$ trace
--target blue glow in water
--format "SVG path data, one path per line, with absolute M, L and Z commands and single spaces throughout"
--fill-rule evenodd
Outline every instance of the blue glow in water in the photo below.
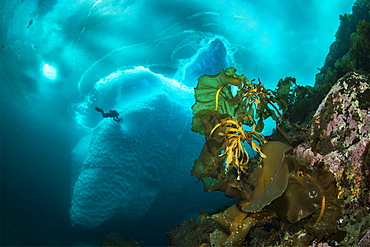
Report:
M 55 80 L 54 79 L 56 78 L 57 74 L 57 70 L 52 66 L 48 64 L 46 64 L 43 66 L 43 70 L 44 76 L 48 78 L 49 79 Z
M 237 74 L 245 74 L 250 80 L 260 78 L 266 88 L 273 89 L 280 78 L 295 76 L 299 85 L 313 85 L 317 71 L 322 65 L 339 24 L 338 15 L 351 11 L 351 7 L 356 0 L 311 0 L 302 5 L 298 1 L 244 0 L 221 1 L 203 0 L 181 0 L 163 1 L 141 0 L 31 1 L 2 1 L 2 58 L 7 62 L 1 63 L 2 103 L 5 109 L 2 140 L 8 144 L 2 157 L 7 175 L 4 179 L 8 189 L 1 195 L 12 200 L 1 200 L 7 212 L 4 227 L 11 232 L 2 237 L 2 245 L 56 245 L 73 246 L 82 241 L 95 246 L 104 241 L 105 231 L 123 232 L 128 239 L 143 240 L 145 245 L 168 245 L 164 232 L 180 222 L 174 218 L 186 220 L 208 207 L 213 211 L 225 202 L 211 202 L 207 196 L 224 197 L 221 192 L 203 194 L 201 186 L 189 173 L 204 144 L 204 137 L 191 132 L 192 106 L 195 100 L 192 89 L 197 86 L 198 76 L 215 74 L 231 65 L 237 69 Z M 81 173 L 80 184 L 92 188 L 89 192 L 84 186 L 79 187 L 80 194 L 74 198 L 75 212 L 88 223 L 101 218 L 102 226 L 87 233 L 70 230 L 71 221 L 67 214 L 73 195 L 69 195 L 69 181 L 74 186 Z M 118 214 L 131 216 L 135 213 L 143 214 L 133 223 L 119 217 L 104 221 L 109 208 L 117 204 L 120 208 Z M 118 124 L 95 111 L 96 106 L 108 111 L 113 109 L 118 111 L 125 122 Z M 45 214 L 45 210 L 50 210 L 50 224 L 37 224 L 33 217 Z M 266 119 L 263 134 L 268 136 L 276 125 L 272 119 Z M 159 188 L 156 180 L 162 171 L 164 177 Z M 18 219 L 26 223 L 13 228 L 13 221 Z M 255 152 L 246 144 L 247 152 L 254 158 Z M 27 210 L 20 210 L 16 205 L 27 204 Z M 96 143 L 90 147 L 94 129 Z M 116 182 L 121 180 L 122 190 L 117 190 Z M 78 206 L 86 206 L 91 212 L 80 210 Z M 90 177 L 97 170 L 102 176 Z M 93 201 L 83 200 L 88 193 Z M 118 169 L 126 175 L 119 178 Z M 21 178 L 13 182 L 13 174 Z M 36 198 L 45 198 L 47 205 Z M 49 185 L 47 190 L 41 190 L 45 185 Z M 112 198 L 116 198 L 118 203 L 114 204 Z M 116 189 L 122 196 L 120 201 Z M 152 196 L 151 206 L 148 194 Z

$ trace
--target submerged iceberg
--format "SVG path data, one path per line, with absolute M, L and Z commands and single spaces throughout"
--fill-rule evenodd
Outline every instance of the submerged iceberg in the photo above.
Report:
M 93 129 L 91 134 L 82 139 L 73 151 L 74 165 L 78 175 L 73 187 L 70 215 L 73 225 L 79 228 L 94 228 L 112 221 L 139 225 L 141 229 L 160 221 L 162 225 L 154 230 L 162 233 L 181 220 L 196 214 L 198 210 L 214 210 L 228 202 L 221 193 L 204 193 L 195 177 L 190 176 L 190 171 L 204 143 L 203 137 L 191 131 L 191 107 L 194 102 L 193 89 L 194 79 L 205 73 L 216 73 L 229 65 L 226 49 L 222 41 L 216 38 L 200 49 L 178 74 L 182 81 L 166 78 L 143 67 L 117 71 L 96 83 L 92 91 L 75 104 L 76 121 L 86 129 Z M 109 118 L 104 120 L 94 109 L 96 105 L 106 110 L 114 109 L 118 111 L 124 122 L 118 123 Z M 152 227 L 145 232 L 153 232 Z

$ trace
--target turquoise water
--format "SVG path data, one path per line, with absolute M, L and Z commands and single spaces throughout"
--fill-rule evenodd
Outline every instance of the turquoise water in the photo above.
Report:
M 260 78 L 267 88 L 273 89 L 280 78 L 293 75 L 301 85 L 314 85 L 317 68 L 322 66 L 339 24 L 339 14 L 350 13 L 354 1 L 307 1 L 303 4 L 297 1 L 173 1 L 136 0 L 126 1 L 1 1 L 2 22 L 1 38 L 1 245 L 101 245 L 108 233 L 118 232 L 129 240 L 133 237 L 147 245 L 167 245 L 165 233 L 181 221 L 197 214 L 198 210 L 215 210 L 227 203 L 222 194 L 204 195 L 201 185 L 188 173 L 203 144 L 203 139 L 190 131 L 191 114 L 190 107 L 194 102 L 192 89 L 196 86 L 198 77 L 204 74 L 216 74 L 222 69 L 233 66 L 250 79 Z M 105 110 L 116 109 L 123 119 L 123 124 L 104 119 L 94 110 L 96 105 Z M 96 174 L 90 168 L 100 169 Z M 109 138 L 113 132 L 115 138 Z

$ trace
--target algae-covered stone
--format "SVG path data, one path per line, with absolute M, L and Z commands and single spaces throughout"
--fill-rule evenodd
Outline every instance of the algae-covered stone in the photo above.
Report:
M 295 148 L 294 152 L 300 159 L 308 162 L 310 168 L 314 168 L 325 166 L 334 174 L 336 182 L 339 188 L 339 197 L 342 201 L 343 215 L 341 219 L 340 229 L 348 235 L 343 241 L 351 241 L 345 244 L 356 244 L 365 233 L 366 227 L 364 226 L 370 222 L 369 209 L 370 198 L 369 195 L 370 181 L 369 176 L 368 154 L 370 139 L 370 83 L 368 77 L 355 73 L 348 73 L 336 83 L 320 105 L 314 116 L 314 119 L 310 127 L 310 142 L 304 142 Z

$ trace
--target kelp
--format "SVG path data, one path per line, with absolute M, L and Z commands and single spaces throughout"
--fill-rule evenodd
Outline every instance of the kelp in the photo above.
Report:
M 218 229 L 212 234 L 216 236 L 210 238 L 211 245 L 220 246 L 242 246 L 244 243 L 246 237 L 252 227 L 257 225 L 265 223 L 275 215 L 272 211 L 267 211 L 255 213 L 246 213 L 241 210 L 238 205 L 233 205 L 225 210 L 224 212 L 212 215 L 212 219 L 218 223 L 221 227 L 221 229 Z
M 220 190 L 224 191 L 228 190 L 228 194 L 232 194 L 237 191 L 241 191 L 242 183 L 241 184 L 242 174 L 247 174 L 248 164 L 251 157 L 247 151 L 246 145 L 249 145 L 258 155 L 255 160 L 267 158 L 262 150 L 261 152 L 261 147 L 266 141 L 264 137 L 260 132 L 264 127 L 264 120 L 270 117 L 278 122 L 285 120 L 280 111 L 286 108 L 285 102 L 279 98 L 278 92 L 265 88 L 261 82 L 257 83 L 250 82 L 244 75 L 237 75 L 235 68 L 231 67 L 214 76 L 204 75 L 199 78 L 197 87 L 194 89 L 196 102 L 192 107 L 193 113 L 192 130 L 205 136 L 206 142 L 198 159 L 196 159 L 191 174 L 196 176 L 203 181 L 205 191 Z M 243 199 L 246 195 L 243 192 Z M 243 179 L 248 179 L 245 175 Z
M 335 230 L 337 226 L 337 222 L 341 214 L 341 209 L 337 197 L 338 191 L 335 182 L 333 174 L 326 170 L 319 170 L 317 177 L 302 170 L 304 169 L 295 158 L 286 154 L 291 147 L 283 143 L 277 142 L 269 142 L 261 147 L 262 149 L 271 160 L 264 162 L 263 167 L 264 171 L 254 174 L 258 176 L 258 182 L 254 184 L 255 188 L 252 197 L 242 200 L 228 208 L 223 212 L 212 215 L 211 218 L 219 224 L 221 228 L 215 231 L 211 242 L 217 246 L 242 245 L 250 229 L 258 224 L 263 224 L 276 215 L 280 217 L 280 219 L 295 223 L 310 216 L 310 220 L 304 226 L 304 238 L 295 236 L 286 244 L 296 246 L 305 246 L 310 244 L 315 238 L 319 240 L 329 237 Z M 274 148 L 279 151 L 276 154 Z M 262 189 L 256 189 L 261 186 Z
M 320 220 L 321 217 L 325 208 L 325 202 L 324 189 L 318 180 L 314 177 L 300 170 L 301 167 L 297 160 L 291 157 L 285 157 L 284 162 L 289 168 L 289 176 L 287 188 L 281 196 L 272 203 L 270 204 L 268 208 L 272 208 L 280 217 L 289 220 L 292 224 L 310 215 L 318 209 L 323 209 L 317 220 Z
M 337 222 L 341 216 L 342 212 L 342 209 L 339 203 L 338 197 L 338 191 L 334 177 L 334 175 L 326 169 L 322 169 L 324 170 L 319 170 L 316 178 L 322 190 L 321 205 L 312 213 L 311 217 L 308 222 L 304 225 L 304 229 L 298 233 L 294 235 L 291 239 L 283 241 L 283 246 L 307 246 L 311 244 L 314 239 L 321 241 L 321 240 L 329 237 L 336 231 L 337 227 Z M 308 205 L 312 205 L 306 200 L 304 200 L 299 204 L 303 205 L 305 203 Z
M 263 164 L 263 167 L 257 183 L 252 195 L 250 203 L 245 207 L 244 206 L 243 211 L 248 212 L 256 212 L 260 211 L 264 207 L 269 204 L 275 199 L 281 196 L 287 188 L 289 175 L 289 170 L 287 165 L 284 161 L 285 152 L 291 149 L 292 147 L 288 145 L 281 142 L 274 141 L 270 141 L 262 146 L 262 152 L 266 153 L 266 158 L 262 160 Z
M 324 207 L 324 210 L 316 210 L 313 216 L 310 220 L 305 226 L 305 228 L 309 234 L 321 240 L 322 239 L 328 237 L 336 230 L 337 226 L 337 222 L 341 215 L 342 209 L 340 205 L 338 198 L 337 200 L 338 190 L 334 177 L 333 173 L 332 173 L 325 169 L 326 170 L 320 170 L 317 179 L 322 187 L 323 189 L 323 196 L 325 200 L 324 204 L 321 205 L 321 209 Z
M 215 75 L 205 75 L 200 77 L 196 88 L 194 89 L 196 102 L 192 107 L 193 113 L 192 131 L 203 135 L 206 134 L 201 123 L 202 110 L 206 109 L 229 115 L 236 119 L 242 125 L 252 127 L 252 131 L 261 132 L 264 127 L 264 120 L 270 117 L 277 121 L 280 121 L 281 114 L 278 109 L 286 109 L 286 104 L 279 97 L 276 91 L 266 89 L 261 82 L 257 83 L 250 82 L 244 75 L 236 75 L 236 68 L 230 67 L 225 70 L 221 70 L 219 74 Z M 232 89 L 232 86 L 237 87 Z
M 301 86 L 296 83 L 296 78 L 292 77 L 287 77 L 278 81 L 276 90 L 281 100 L 283 100 L 287 105 L 286 109 L 284 110 L 283 117 L 290 122 L 297 124 L 303 124 L 311 120 L 313 114 L 316 109 L 318 104 L 323 100 L 316 88 L 309 86 Z
M 295 223 L 306 217 L 312 217 L 312 221 L 307 224 L 306 230 L 316 238 L 328 237 L 334 230 L 332 222 L 337 220 L 341 212 L 336 199 L 337 194 L 335 183 L 329 182 L 330 186 L 320 182 L 330 180 L 328 174 L 326 180 L 321 180 L 303 171 L 302 167 L 295 158 L 286 154 L 292 147 L 281 142 L 273 141 L 266 141 L 265 137 L 260 133 L 264 126 L 263 121 L 270 117 L 278 123 L 285 120 L 282 114 L 282 109 L 286 109 L 286 103 L 278 96 L 284 94 L 289 97 L 289 87 L 285 87 L 286 91 L 280 92 L 265 89 L 261 81 L 257 84 L 249 81 L 244 75 L 236 75 L 236 68 L 228 68 L 213 76 L 205 75 L 199 78 L 195 93 L 196 103 L 192 106 L 193 112 L 192 130 L 205 136 L 205 143 L 198 159 L 195 160 L 191 173 L 203 182 L 205 192 L 218 190 L 224 192 L 226 196 L 238 199 L 237 203 L 223 212 L 211 217 L 222 226 L 210 235 L 210 239 L 217 245 L 237 245 L 242 244 L 251 227 L 257 224 L 266 222 L 276 214 L 282 219 Z M 254 157 L 247 152 L 247 144 L 255 152 Z
M 250 158 L 245 146 L 247 144 L 264 159 L 265 156 L 259 147 L 266 141 L 260 132 L 264 127 L 264 120 L 270 117 L 278 121 L 282 115 L 277 107 L 286 108 L 284 101 L 280 100 L 276 92 L 265 88 L 260 81 L 258 84 L 250 82 L 244 75 L 237 75 L 235 68 L 231 67 L 213 76 L 206 75 L 199 77 L 197 86 L 194 90 L 196 102 L 192 107 L 193 112 L 192 127 L 192 131 L 205 135 L 206 141 L 200 156 L 195 162 L 191 174 L 196 176 L 203 181 L 206 191 L 215 190 L 225 190 L 229 188 L 224 185 L 231 181 L 224 179 L 233 175 L 229 173 L 234 167 L 237 173 L 236 175 L 238 182 L 241 178 L 241 174 L 246 173 L 247 165 Z M 233 182 L 233 188 L 239 188 L 241 184 Z M 251 130 L 246 130 L 249 126 Z
M 241 75 L 241 76 L 236 75 L 234 70 L 231 67 L 225 70 L 221 70 L 218 75 L 212 76 L 206 75 L 199 77 L 197 87 L 194 89 L 196 102 L 192 107 L 193 113 L 192 131 L 198 133 L 205 135 L 204 130 L 202 123 L 201 118 L 206 113 L 202 110 L 212 110 L 219 113 L 233 115 L 234 111 L 236 107 L 236 103 L 237 99 L 234 99 L 230 84 L 236 86 L 240 88 L 242 86 L 243 82 L 247 82 L 248 80 L 245 76 Z

